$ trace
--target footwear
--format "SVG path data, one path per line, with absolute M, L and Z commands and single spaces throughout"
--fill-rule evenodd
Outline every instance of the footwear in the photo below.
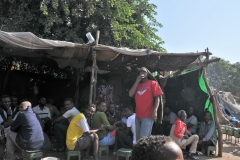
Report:
M 192 154 L 188 154 L 187 159 L 196 160 L 200 159 Z

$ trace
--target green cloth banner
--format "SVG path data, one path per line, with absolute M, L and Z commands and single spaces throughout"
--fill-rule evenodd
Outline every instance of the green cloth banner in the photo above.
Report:
M 202 72 L 199 78 L 199 85 L 202 91 L 206 93 L 207 94 L 209 94 L 209 92 L 207 88 L 206 84 L 203 77 L 203 72 Z M 206 109 L 211 113 L 212 117 L 213 121 L 214 120 L 214 116 L 213 107 L 212 103 L 210 101 L 210 97 L 209 97 L 206 102 L 205 104 L 204 111 Z

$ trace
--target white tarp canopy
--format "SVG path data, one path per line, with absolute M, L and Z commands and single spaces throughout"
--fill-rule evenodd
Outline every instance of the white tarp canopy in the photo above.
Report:
M 61 69 L 68 66 L 76 68 L 84 68 L 87 66 L 91 66 L 91 64 L 87 64 L 86 60 L 92 57 L 89 53 L 91 45 L 86 44 L 82 44 L 62 41 L 43 39 L 36 36 L 30 32 L 8 32 L 0 31 L 0 55 L 6 56 L 21 57 L 47 57 L 55 60 L 58 64 Z M 141 64 L 143 66 L 152 65 L 152 68 L 155 67 L 159 69 L 166 70 L 175 70 L 180 69 L 185 67 L 196 60 L 200 55 L 205 55 L 207 52 L 189 53 L 181 54 L 173 53 L 162 53 L 146 49 L 141 49 L 135 50 L 127 48 L 121 48 L 113 47 L 99 44 L 92 47 L 97 53 L 97 60 L 99 68 L 105 70 L 117 69 L 123 65 L 129 65 L 137 67 Z

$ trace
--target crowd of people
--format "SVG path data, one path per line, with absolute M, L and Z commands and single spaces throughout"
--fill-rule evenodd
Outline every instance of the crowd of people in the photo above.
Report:
M 152 131 L 153 124 L 158 118 L 157 112 L 160 101 L 160 97 L 163 93 L 158 83 L 145 66 L 139 70 L 135 83 L 129 91 L 129 96 L 134 98 L 136 107 L 126 104 L 122 106 L 120 112 L 112 100 L 112 93 L 114 88 L 106 84 L 106 80 L 99 88 L 99 101 L 95 104 L 89 104 L 85 106 L 83 112 L 80 112 L 74 105 L 73 99 L 67 97 L 64 101 L 65 112 L 61 114 L 56 107 L 52 98 L 41 97 L 37 106 L 33 107 L 28 99 L 22 99 L 18 105 L 18 98 L 14 96 L 1 95 L 0 122 L 3 127 L 6 138 L 6 147 L 5 160 L 15 160 L 15 150 L 29 150 L 48 149 L 52 146 L 49 136 L 54 136 L 57 142 L 57 151 L 62 152 L 66 150 L 76 150 L 83 151 L 86 158 L 93 156 L 94 160 L 98 160 L 98 150 L 99 146 L 113 146 L 113 155 L 117 155 L 117 149 L 126 148 L 132 149 L 132 160 L 139 159 L 152 160 L 158 157 L 163 157 L 160 159 L 183 159 L 183 153 L 186 153 L 189 159 L 198 159 L 197 155 L 198 151 L 205 153 L 208 146 L 216 145 L 217 137 L 215 123 L 211 119 L 211 113 L 207 111 L 204 114 L 204 121 L 199 123 L 197 119 L 194 115 L 194 108 L 190 106 L 187 111 L 181 110 L 176 114 L 172 112 L 169 106 L 165 106 L 163 121 L 158 130 L 159 135 L 153 136 Z

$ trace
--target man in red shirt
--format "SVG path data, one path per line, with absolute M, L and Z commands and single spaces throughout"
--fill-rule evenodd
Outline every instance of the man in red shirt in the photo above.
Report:
M 187 125 L 183 122 L 186 120 L 187 115 L 185 111 L 184 110 L 180 110 L 178 113 L 178 117 L 174 123 L 173 124 L 170 133 L 170 137 L 178 144 L 180 148 L 185 149 L 187 145 L 191 144 L 191 146 L 189 150 L 189 154 L 187 155 L 188 159 L 196 160 L 200 159 L 192 154 L 195 154 L 196 152 L 197 146 L 199 138 L 198 135 L 192 135 L 190 131 L 187 129 Z
M 160 98 L 160 97 L 163 93 L 158 83 L 151 74 L 149 70 L 147 68 L 143 67 L 139 70 L 139 74 L 134 84 L 130 90 L 129 91 L 129 96 L 135 98 L 136 108 L 136 116 L 135 120 L 136 128 L 136 139 L 137 141 L 141 138 L 145 136 L 150 136 L 152 130 L 153 122 L 157 120 L 157 111 L 159 106 Z

